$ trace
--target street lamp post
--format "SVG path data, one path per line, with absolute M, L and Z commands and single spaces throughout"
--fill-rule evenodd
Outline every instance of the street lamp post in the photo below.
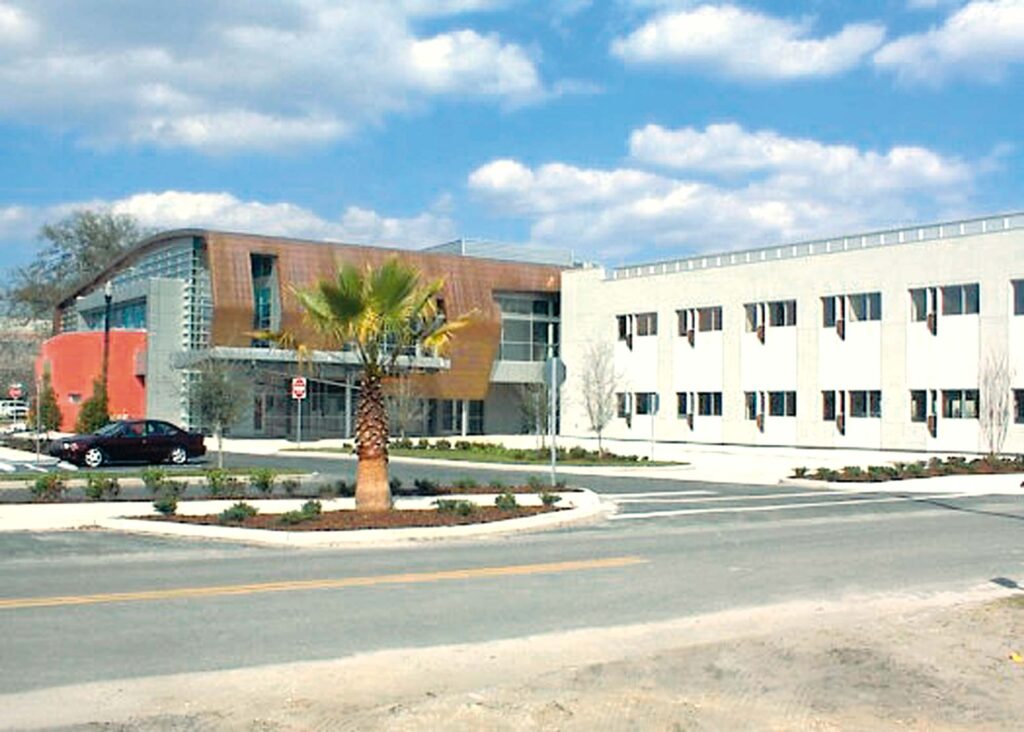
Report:
M 112 295 L 112 283 L 108 280 L 104 287 L 104 299 L 105 303 L 104 320 L 104 332 L 102 362 L 102 379 L 104 392 L 109 400 L 108 384 L 109 350 Z

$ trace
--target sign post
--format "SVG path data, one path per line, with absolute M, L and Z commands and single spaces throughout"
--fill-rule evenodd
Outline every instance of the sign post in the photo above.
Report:
M 302 402 L 306 399 L 307 393 L 307 378 L 299 376 L 293 378 L 291 382 L 291 398 L 296 401 L 297 407 L 297 425 L 296 440 L 298 445 L 301 445 Z
M 549 395 L 549 406 L 548 425 L 550 441 L 550 457 L 551 484 L 554 488 L 557 484 L 556 467 L 557 458 L 556 437 L 558 394 L 561 384 L 565 381 L 566 371 L 564 362 L 555 355 L 546 360 L 544 371 L 544 379 Z

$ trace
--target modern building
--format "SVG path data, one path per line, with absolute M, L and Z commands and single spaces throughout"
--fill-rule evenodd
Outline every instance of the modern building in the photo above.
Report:
M 1004 450 L 1024 453 L 1024 214 L 1012 214 L 742 251 L 731 251 L 613 269 L 587 268 L 564 273 L 562 280 L 562 344 L 568 375 L 562 407 L 562 434 L 577 436 L 594 435 L 581 398 L 584 378 L 598 348 L 612 352 L 616 372 L 616 416 L 605 430 L 605 437 L 644 441 L 981 452 L 989 450 L 989 426 L 999 422 L 984 416 L 986 409 L 998 408 L 1008 420 Z
M 193 428 L 202 426 L 191 398 L 200 363 L 212 360 L 230 364 L 249 387 L 242 419 L 230 429 L 235 436 L 290 436 L 296 434 L 298 410 L 290 395 L 291 378 L 302 373 L 308 377 L 308 396 L 302 406 L 302 434 L 308 437 L 351 436 L 359 384 L 357 358 L 353 351 L 314 351 L 311 364 L 299 364 L 293 352 L 270 347 L 251 335 L 260 330 L 289 330 L 305 342 L 316 344 L 316 335 L 308 329 L 292 290 L 333 275 L 340 263 L 374 264 L 394 255 L 416 266 L 427 280 L 444 277 L 443 310 L 452 315 L 473 314 L 446 358 L 420 353 L 402 356 L 412 375 L 407 395 L 417 403 L 412 434 L 461 434 L 520 432 L 522 391 L 542 383 L 542 362 L 559 351 L 560 273 L 574 264 L 569 254 L 533 248 L 527 251 L 484 242 L 461 240 L 425 250 L 412 251 L 199 230 L 178 230 L 159 234 L 140 243 L 58 306 L 52 336 L 43 346 L 36 371 L 49 366 L 67 430 L 73 426 L 79 404 L 91 394 L 93 381 L 102 376 L 103 350 L 107 349 L 111 414 L 165 419 Z

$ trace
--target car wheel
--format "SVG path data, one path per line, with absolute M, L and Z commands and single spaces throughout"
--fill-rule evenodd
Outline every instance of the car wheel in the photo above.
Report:
M 176 465 L 181 465 L 187 462 L 188 457 L 185 448 L 176 445 L 172 450 L 169 456 L 170 462 Z
M 83 461 L 86 467 L 92 468 L 96 468 L 102 465 L 105 461 L 105 456 L 102 450 L 98 447 L 88 448 L 83 457 Z

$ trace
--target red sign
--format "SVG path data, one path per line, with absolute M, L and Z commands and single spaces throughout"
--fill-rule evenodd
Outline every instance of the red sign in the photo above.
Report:
M 294 377 L 291 382 L 291 398 L 298 400 L 302 400 L 306 398 L 307 394 L 307 379 L 304 377 Z
M 20 399 L 24 396 L 25 392 L 23 384 L 18 383 L 11 383 L 8 388 L 8 397 L 12 399 Z

